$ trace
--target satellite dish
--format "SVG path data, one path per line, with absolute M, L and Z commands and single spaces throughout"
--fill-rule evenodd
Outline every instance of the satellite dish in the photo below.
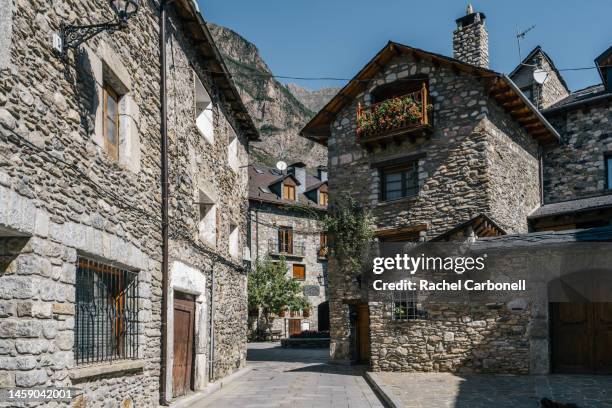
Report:
M 535 71 L 534 69 L 533 76 L 534 80 L 539 84 L 543 84 L 546 80 L 548 76 L 548 73 L 544 70 L 540 69 L 536 69 Z
M 283 161 L 278 161 L 276 164 L 277 169 L 281 171 L 283 171 L 287 169 L 287 163 Z

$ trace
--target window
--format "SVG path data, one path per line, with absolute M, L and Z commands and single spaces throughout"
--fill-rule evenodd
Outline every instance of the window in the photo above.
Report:
M 319 247 L 318 256 L 320 258 L 327 258 L 328 252 L 328 235 L 326 232 L 322 232 L 321 234 L 320 232 L 320 243 Z
M 214 142 L 214 133 L 213 110 L 213 106 L 211 98 L 199 78 L 194 74 L 195 82 L 196 119 L 196 126 L 201 135 L 212 145 Z
M 295 201 L 296 197 L 295 190 L 295 186 L 283 183 L 282 189 L 283 195 L 282 193 L 282 198 L 288 200 Z
M 119 160 L 119 96 L 107 83 L 103 87 L 103 125 L 104 147 L 108 154 L 115 160 Z
M 293 264 L 293 279 L 298 280 L 305 280 L 305 265 L 297 264 Z
M 232 224 L 230 226 L 229 247 L 229 251 L 230 255 L 234 258 L 239 258 L 240 254 L 239 239 L 239 229 L 237 225 Z
M 234 172 L 238 172 L 239 168 L 238 151 L 238 139 L 232 128 L 230 130 L 230 135 L 228 141 L 229 142 L 228 147 L 228 163 L 230 167 Z
M 217 215 L 215 202 L 211 195 L 207 194 L 201 189 L 199 193 L 198 207 L 199 213 L 198 230 L 200 238 L 211 246 L 216 246 L 216 233 Z
M 392 200 L 417 195 L 419 186 L 418 183 L 418 161 L 414 161 L 406 165 L 398 166 L 387 168 L 381 170 L 381 179 L 382 185 L 381 192 L 383 201 Z
M 328 204 L 328 193 L 326 192 L 320 191 L 319 194 L 319 205 L 323 206 L 327 206 Z
M 606 188 L 608 189 L 612 189 L 612 153 L 608 153 L 605 157 L 606 180 Z
M 427 317 L 427 312 L 421 309 L 421 305 L 417 303 L 416 291 L 392 291 L 392 311 L 391 316 L 392 320 L 400 321 L 426 319 Z
M 290 227 L 280 227 L 278 231 L 278 249 L 279 253 L 283 253 L 292 254 L 293 252 L 293 229 Z
M 76 294 L 74 346 L 76 364 L 84 364 L 123 359 L 138 358 L 138 274 L 134 272 L 117 268 L 95 261 L 79 258 L 76 276 Z

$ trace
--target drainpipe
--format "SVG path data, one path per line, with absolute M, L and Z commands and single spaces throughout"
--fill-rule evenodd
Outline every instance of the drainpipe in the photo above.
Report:
M 209 337 L 210 341 L 209 362 L 209 382 L 212 382 L 214 376 L 213 372 L 215 355 L 214 350 L 215 343 L 214 340 L 214 309 L 215 301 L 214 303 L 215 287 L 215 282 L 214 263 L 211 272 L 211 293 L 210 322 L 210 326 Z
M 167 0 L 160 0 L 160 7 L 159 21 L 160 75 L 161 122 L 160 126 L 161 134 L 161 182 L 162 204 L 161 208 L 162 246 L 162 263 L 161 267 L 162 277 L 161 336 L 161 344 L 160 385 L 160 405 L 168 405 L 166 393 L 167 353 L 167 327 L 168 313 L 167 308 L 168 302 L 167 295 L 169 283 L 168 272 L 168 198 L 169 194 L 168 189 L 168 146 L 167 123 L 167 95 L 166 72 L 166 12 Z

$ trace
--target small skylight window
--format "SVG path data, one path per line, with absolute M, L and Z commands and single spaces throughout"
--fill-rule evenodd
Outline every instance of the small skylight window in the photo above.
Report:
M 266 187 L 259 187 L 259 188 L 263 193 L 267 193 L 268 194 L 272 192 Z
M 281 175 L 283 174 L 280 171 L 273 169 L 269 171 L 271 172 L 269 173 L 280 176 Z
M 253 167 L 255 171 L 259 174 L 263 174 L 264 172 L 264 171 L 256 167 Z

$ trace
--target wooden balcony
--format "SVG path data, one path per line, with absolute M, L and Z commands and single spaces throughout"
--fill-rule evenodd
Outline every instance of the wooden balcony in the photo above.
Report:
M 365 107 L 360 104 L 357 109 L 357 140 L 369 150 L 379 146 L 383 148 L 390 144 L 399 144 L 408 137 L 413 137 L 429 134 L 432 128 L 432 108 L 426 85 L 424 82 L 422 88 L 418 91 L 391 98 Z

